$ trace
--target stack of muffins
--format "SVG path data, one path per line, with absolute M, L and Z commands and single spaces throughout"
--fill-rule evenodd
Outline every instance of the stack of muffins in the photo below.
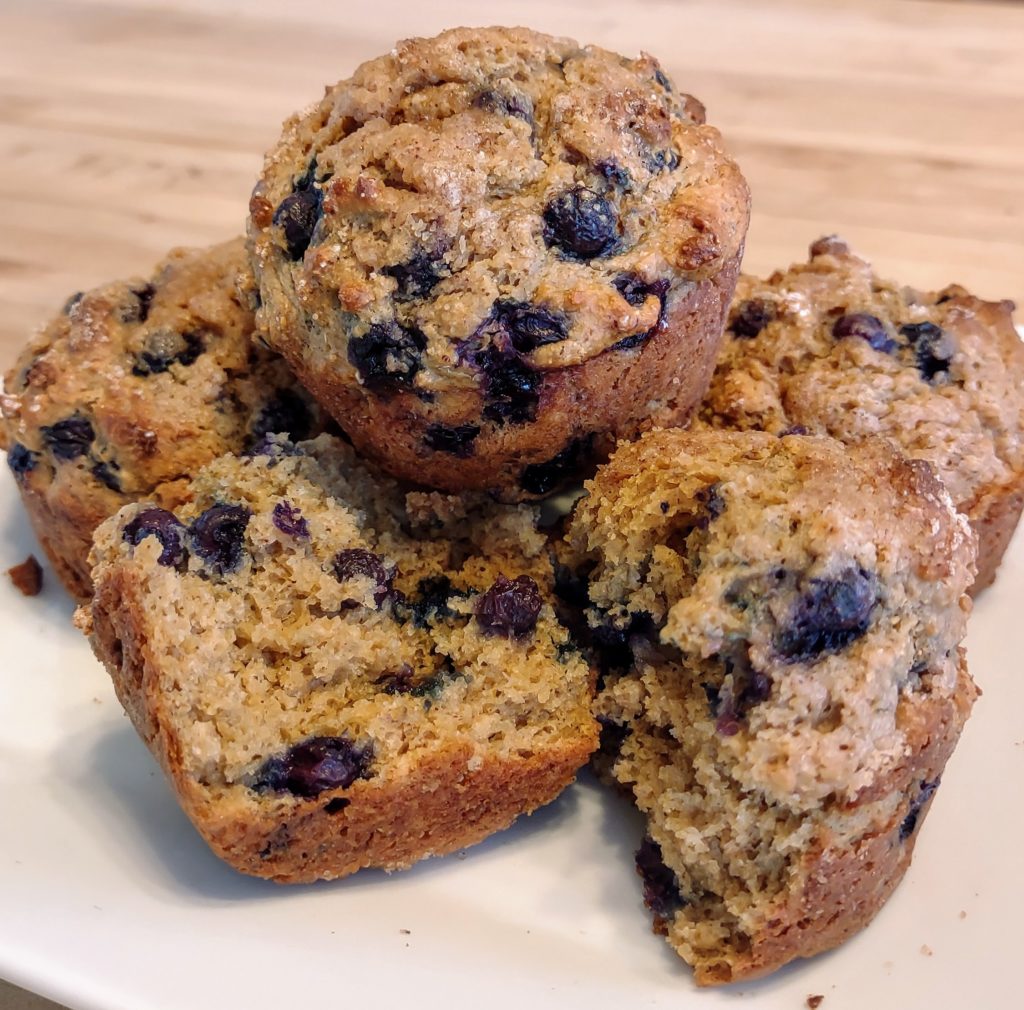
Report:
M 152 276 L 73 296 L 8 373 L 2 405 L 9 464 L 51 565 L 81 604 L 77 619 L 195 826 L 218 855 L 243 872 L 287 882 L 338 877 L 367 866 L 394 869 L 474 843 L 555 797 L 587 762 L 634 799 L 649 825 L 636 862 L 656 925 L 706 985 L 752 977 L 835 945 L 870 920 L 905 872 L 920 825 L 976 695 L 960 646 L 973 592 L 990 583 L 1024 504 L 1024 354 L 1005 304 L 983 303 L 956 287 L 931 296 L 882 282 L 835 237 L 814 243 L 810 262 L 762 281 L 737 278 L 750 213 L 747 186 L 695 98 L 677 91 L 652 57 L 633 59 L 520 29 L 453 30 L 372 60 L 287 124 L 250 199 L 247 241 L 170 254 Z M 540 500 L 592 476 L 567 520 L 543 524 Z

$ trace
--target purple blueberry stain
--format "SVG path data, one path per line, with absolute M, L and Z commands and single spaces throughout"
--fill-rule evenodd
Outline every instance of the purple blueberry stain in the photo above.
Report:
M 334 557 L 332 563 L 332 573 L 339 583 L 344 583 L 355 578 L 366 578 L 374 582 L 373 599 L 378 608 L 389 594 L 394 576 L 394 572 L 388 572 L 381 556 L 362 548 L 351 548 L 339 551 Z M 355 601 L 347 600 L 348 605 L 358 605 Z
M 534 631 L 542 606 L 542 599 L 538 585 L 530 576 L 522 575 L 512 581 L 500 574 L 493 584 L 477 601 L 475 608 L 476 621 L 485 633 L 506 638 L 521 638 Z
M 884 323 L 876 316 L 861 312 L 842 315 L 834 323 L 831 331 L 833 338 L 840 339 L 855 337 L 865 341 L 875 350 L 889 355 L 898 347 Z
M 286 500 L 282 500 L 276 503 L 272 511 L 272 522 L 277 529 L 287 535 L 300 540 L 307 540 L 311 537 L 307 521 L 302 515 L 299 509 Z
M 241 564 L 245 532 L 251 517 L 250 511 L 245 506 L 223 503 L 217 503 L 206 510 L 193 521 L 189 528 L 189 542 L 193 552 L 217 574 L 222 575 L 236 571 Z
M 135 547 L 149 536 L 155 536 L 163 548 L 156 562 L 162 566 L 176 568 L 185 560 L 185 540 L 186 528 L 173 513 L 158 507 L 148 507 L 141 510 L 124 526 L 122 534 L 124 541 Z
M 314 798 L 328 790 L 349 788 L 356 780 L 371 778 L 374 751 L 371 743 L 357 744 L 346 735 L 334 736 L 317 736 L 291 746 L 282 754 L 268 758 L 255 773 L 251 788 L 258 792 L 286 793 L 302 798 Z
M 364 334 L 349 338 L 347 353 L 348 360 L 356 369 L 364 385 L 369 389 L 380 392 L 393 392 L 411 386 L 414 378 L 421 366 L 422 353 L 426 346 L 426 338 L 419 330 L 402 326 L 394 321 L 386 323 L 373 323 Z
M 81 414 L 77 413 L 50 426 L 41 426 L 42 440 L 56 459 L 68 461 L 81 457 L 87 453 L 95 438 L 94 430 L 89 420 Z
M 543 234 L 546 245 L 557 249 L 568 258 L 586 261 L 609 255 L 618 247 L 621 230 L 619 216 L 613 203 L 604 196 L 583 186 L 578 185 L 552 198 L 543 211 Z
M 801 594 L 788 615 L 787 623 L 776 633 L 775 650 L 785 663 L 813 661 L 822 656 L 840 651 L 865 634 L 869 628 L 878 597 L 877 581 L 872 574 L 860 568 L 851 566 L 834 577 L 809 579 L 801 589 Z

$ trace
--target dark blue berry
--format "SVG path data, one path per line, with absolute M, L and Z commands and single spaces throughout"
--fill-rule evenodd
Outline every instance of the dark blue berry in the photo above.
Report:
M 475 107 L 497 115 L 518 118 L 533 126 L 534 122 L 532 102 L 528 96 L 519 92 L 508 94 L 491 89 L 479 92 L 473 103 Z
M 917 793 L 910 805 L 908 813 L 900 824 L 899 833 L 899 841 L 904 842 L 910 838 L 916 830 L 920 817 L 922 809 L 940 785 L 942 779 L 938 778 L 934 781 L 930 782 L 922 780 L 919 785 Z
M 381 272 L 397 281 L 397 287 L 393 297 L 400 302 L 415 300 L 429 295 L 438 282 L 450 273 L 443 259 L 420 249 L 406 262 L 385 267 Z
M 521 488 L 528 493 L 538 495 L 548 494 L 578 472 L 586 458 L 590 439 L 576 439 L 552 458 L 544 462 L 526 465 L 521 475 L 519 483 Z
M 300 510 L 285 499 L 275 504 L 272 513 L 272 520 L 276 528 L 282 532 L 297 539 L 309 539 L 310 533 L 307 520 L 301 514 Z
M 381 557 L 371 551 L 360 548 L 344 549 L 336 554 L 332 563 L 332 570 L 335 578 L 342 583 L 357 577 L 370 578 L 375 584 L 373 596 L 376 605 L 380 606 L 389 593 L 394 574 L 387 571 Z
M 61 312 L 65 315 L 70 315 L 74 309 L 82 300 L 84 296 L 83 292 L 79 291 L 70 296 L 64 304 Z
M 466 598 L 467 593 L 455 589 L 447 575 L 425 577 L 419 581 L 414 598 L 410 601 L 402 601 L 400 606 L 396 606 L 396 615 L 402 622 L 410 616 L 417 627 L 424 628 L 434 621 L 443 621 L 454 617 L 455 613 L 448 604 L 452 597 Z
M 866 633 L 879 596 L 875 577 L 862 569 L 850 567 L 834 578 L 811 578 L 789 615 L 787 624 L 777 634 L 774 648 L 785 662 L 813 661 L 823 655 L 841 650 Z
M 728 329 L 736 337 L 742 339 L 751 339 L 757 337 L 766 326 L 773 321 L 775 314 L 772 304 L 761 299 L 750 299 L 739 304 L 732 314 Z
M 566 340 L 568 333 L 568 321 L 562 313 L 525 302 L 503 299 L 495 302 L 488 323 L 501 328 L 507 334 L 510 345 L 518 352 L 526 355 L 541 346 Z
M 679 154 L 674 149 L 670 148 L 666 150 L 647 151 L 644 159 L 648 170 L 655 174 L 664 171 L 671 171 L 678 167 L 680 160 Z
M 658 320 L 655 326 L 644 332 L 630 335 L 613 345 L 614 350 L 627 350 L 644 343 L 663 326 L 670 283 L 667 279 L 659 279 L 652 282 L 644 281 L 639 275 L 632 273 L 622 273 L 614 279 L 613 284 L 625 301 L 632 306 L 638 307 L 644 304 L 649 297 L 654 296 L 659 299 L 660 307 Z
M 631 179 L 629 171 L 614 161 L 609 160 L 597 163 L 594 168 L 608 183 L 622 190 L 629 190 L 631 183 Z
M 14 442 L 7 454 L 8 465 L 15 476 L 20 478 L 35 468 L 40 454 L 30 450 L 21 443 Z
M 188 366 L 193 364 L 205 349 L 205 341 L 202 334 L 190 332 L 181 333 L 168 329 L 158 329 L 148 334 L 132 369 L 133 374 L 141 377 L 166 372 L 173 363 Z
M 251 788 L 257 791 L 285 792 L 304 798 L 312 798 L 327 790 L 346 788 L 358 779 L 370 778 L 374 754 L 372 744 L 356 744 L 346 736 L 317 736 L 292 746 L 284 754 L 267 759 L 256 773 Z
M 75 459 L 87 453 L 95 438 L 94 430 L 89 420 L 80 414 L 75 414 L 50 426 L 42 426 L 40 430 L 44 443 L 56 458 L 62 460 L 70 460 Z
M 532 578 L 524 575 L 511 580 L 499 575 L 492 586 L 478 599 L 475 609 L 476 620 L 485 632 L 507 638 L 518 638 L 526 635 L 534 630 L 542 607 L 542 600 L 538 586 Z
M 694 497 L 703 507 L 704 513 L 698 521 L 698 526 L 703 529 L 707 528 L 710 523 L 718 518 L 724 513 L 726 506 L 725 501 L 721 494 L 721 484 L 716 482 L 697 491 Z
M 272 397 L 260 410 L 252 424 L 251 437 L 256 444 L 270 434 L 284 434 L 294 441 L 305 439 L 311 434 L 313 423 L 312 413 L 305 399 L 292 389 L 280 388 L 275 391 Z
M 139 511 L 123 528 L 123 539 L 135 547 L 147 536 L 156 536 L 162 546 L 162 551 L 157 560 L 158 564 L 168 567 L 178 567 L 185 559 L 184 540 L 186 529 L 173 513 L 158 507 L 148 507 Z
M 480 369 L 483 379 L 482 385 L 485 403 L 482 413 L 485 418 L 499 424 L 509 423 L 518 424 L 533 421 L 536 417 L 543 381 L 541 375 L 520 359 L 516 352 L 493 345 L 474 354 L 473 363 Z
M 273 215 L 273 224 L 282 229 L 289 258 L 293 261 L 297 261 L 303 257 L 311 242 L 313 233 L 322 213 L 322 192 L 311 185 L 307 188 L 299 189 L 288 196 L 280 203 Z
M 106 486 L 110 490 L 120 493 L 122 490 L 120 479 L 117 472 L 120 468 L 118 464 L 113 462 L 100 461 L 93 464 L 91 468 L 91 472 L 95 479 Z
M 632 653 L 631 642 L 637 639 L 650 640 L 656 637 L 657 631 L 651 614 L 642 611 L 628 615 L 625 624 L 621 621 L 605 620 L 595 625 L 590 631 L 590 641 L 600 670 L 605 673 L 615 670 L 628 668 L 632 662 Z
M 393 321 L 385 324 L 375 323 L 363 335 L 350 338 L 347 352 L 348 360 L 357 370 L 364 384 L 370 389 L 380 391 L 391 391 L 410 386 L 416 373 L 421 368 L 421 355 L 426 346 L 426 340 L 421 332 L 413 328 L 406 328 Z
M 955 347 L 952 341 L 940 327 L 930 322 L 915 323 L 900 326 L 900 334 L 907 338 L 914 350 L 917 368 L 925 380 L 931 382 L 941 373 L 948 372 L 952 360 L 955 354 Z
M 450 426 L 442 424 L 434 424 L 427 428 L 423 440 L 425 445 L 432 450 L 443 452 L 462 458 L 472 456 L 474 449 L 474 441 L 480 432 L 480 426 L 475 424 L 465 424 L 454 426 Z
M 210 507 L 194 520 L 189 529 L 189 539 L 193 551 L 200 558 L 217 574 L 227 574 L 239 568 L 242 557 L 244 536 L 251 514 L 247 508 L 237 505 L 219 503 Z
M 119 315 L 122 321 L 127 324 L 144 323 L 148 318 L 152 302 L 156 292 L 155 286 L 151 284 L 147 284 L 130 290 L 130 300 L 121 307 Z
M 832 328 L 832 336 L 838 339 L 856 337 L 864 340 L 874 349 L 883 353 L 891 353 L 896 349 L 897 345 L 890 335 L 884 323 L 877 317 L 867 313 L 854 313 L 844 315 L 836 320 Z
M 610 254 L 618 244 L 621 229 L 618 214 L 613 204 L 605 197 L 582 186 L 577 186 L 552 198 L 543 211 L 544 239 L 548 247 L 555 247 L 568 257 L 581 260 L 589 260 Z
M 670 81 L 660 67 L 656 67 L 654 73 L 654 77 L 657 83 L 667 92 L 672 93 L 673 89 Z
M 643 898 L 646 905 L 659 920 L 671 919 L 677 911 L 687 903 L 680 890 L 680 885 L 676 874 L 665 864 L 660 846 L 648 837 L 643 840 L 635 856 L 637 871 L 643 881 Z

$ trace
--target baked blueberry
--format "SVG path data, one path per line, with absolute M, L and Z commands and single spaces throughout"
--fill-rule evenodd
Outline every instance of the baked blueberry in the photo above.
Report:
M 499 575 L 493 584 L 478 600 L 475 608 L 476 620 L 485 632 L 507 638 L 521 638 L 534 630 L 543 604 L 538 585 L 531 577 L 523 575 L 511 580 Z
M 393 297 L 400 302 L 416 300 L 428 296 L 441 279 L 448 275 L 450 271 L 442 258 L 423 250 L 418 250 L 408 261 L 383 268 L 382 273 L 395 279 L 397 287 Z
M 343 583 L 353 578 L 362 577 L 371 579 L 375 584 L 373 595 L 375 604 L 379 606 L 387 596 L 390 590 L 394 572 L 388 572 L 381 556 L 363 548 L 352 548 L 340 551 L 335 556 L 332 563 L 332 570 L 336 579 Z
M 285 534 L 301 540 L 309 539 L 310 533 L 307 520 L 301 515 L 301 511 L 287 500 L 282 500 L 274 505 L 272 512 L 272 520 L 276 528 Z
M 36 466 L 40 454 L 30 450 L 21 443 L 16 442 L 11 445 L 7 455 L 8 464 L 15 477 L 22 477 Z
M 455 426 L 449 426 L 442 424 L 434 424 L 427 428 L 424 438 L 425 445 L 434 451 L 445 452 L 455 456 L 464 458 L 473 454 L 473 443 L 480 432 L 480 426 L 475 424 L 463 424 Z
M 44 443 L 57 459 L 66 461 L 75 459 L 87 453 L 95 438 L 94 430 L 89 420 L 82 415 L 77 413 L 50 426 L 42 426 L 40 430 Z
M 734 310 L 729 323 L 729 331 L 736 337 L 743 339 L 751 339 L 757 337 L 768 324 L 772 322 L 775 316 L 774 308 L 771 303 L 762 299 L 750 299 L 739 304 Z
M 954 343 L 938 325 L 927 321 L 921 323 L 907 324 L 900 327 L 900 334 L 907 338 L 913 348 L 917 367 L 925 381 L 931 382 L 941 373 L 947 372 L 956 351 Z
M 425 337 L 417 329 L 404 327 L 393 321 L 386 324 L 372 324 L 363 335 L 351 338 L 348 345 L 348 360 L 356 369 L 363 383 L 370 389 L 380 391 L 392 390 L 410 386 L 421 364 L 421 355 L 426 345 Z
M 608 255 L 615 249 L 619 242 L 621 226 L 614 204 L 601 194 L 582 186 L 576 186 L 552 198 L 543 211 L 545 242 L 570 258 L 588 260 Z
M 886 325 L 877 317 L 868 313 L 860 312 L 841 315 L 832 326 L 832 335 L 837 339 L 855 337 L 865 340 L 873 349 L 885 353 L 891 353 L 896 349 L 897 345 L 890 335 Z
M 151 507 L 140 510 L 123 528 L 123 539 L 135 547 L 147 537 L 155 535 L 163 547 L 157 560 L 160 565 L 167 567 L 178 567 L 185 559 L 185 540 L 186 528 L 173 513 L 158 507 Z
M 159 328 L 147 334 L 132 370 L 135 375 L 142 376 L 164 373 L 174 364 L 188 366 L 193 364 L 205 349 L 205 341 L 203 335 L 193 332 L 180 333 L 169 328 Z
M 273 216 L 273 224 L 281 228 L 289 258 L 294 261 L 302 259 L 312 239 L 313 232 L 322 212 L 322 193 L 315 185 L 292 193 L 281 202 Z
M 525 467 L 520 478 L 520 487 L 529 494 L 544 495 L 553 491 L 572 476 L 578 472 L 586 456 L 586 450 L 589 440 L 575 439 L 552 458 L 541 463 L 529 464 Z
M 296 744 L 280 755 L 267 759 L 255 774 L 251 787 L 254 791 L 288 793 L 303 798 L 312 798 L 327 790 L 350 787 L 357 779 L 371 778 L 374 753 L 371 743 L 357 744 L 345 735 L 335 736 L 317 736 Z
M 649 837 L 645 837 L 635 855 L 636 868 L 643 881 L 643 897 L 645 905 L 652 911 L 657 918 L 663 920 L 671 918 L 686 902 L 681 893 L 677 876 L 664 862 L 661 848 Z
M 241 563 L 245 533 L 251 514 L 245 506 L 222 503 L 218 503 L 205 510 L 192 523 L 189 529 L 189 542 L 194 553 L 200 558 L 217 574 L 227 574 L 236 570 Z

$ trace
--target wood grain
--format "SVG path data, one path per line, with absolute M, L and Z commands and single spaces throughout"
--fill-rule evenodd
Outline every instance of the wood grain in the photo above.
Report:
M 170 7 L 147 0 L 3 3 L 0 7 L 0 362 L 7 363 L 26 336 L 73 291 L 116 277 L 144 271 L 171 245 L 205 243 L 241 231 L 248 193 L 265 150 L 286 114 L 318 97 L 324 83 L 346 75 L 358 62 L 387 49 L 399 35 L 429 33 L 454 23 L 520 22 L 631 52 L 644 48 L 657 54 L 680 85 L 703 99 L 751 181 L 756 205 L 745 267 L 765 272 L 801 256 L 819 233 L 840 231 L 887 275 L 923 287 L 957 280 L 985 296 L 1024 299 L 1024 10 L 1019 5 L 918 2 L 627 2 L 620 0 L 520 0 L 516 3 L 390 0 L 358 5 L 322 0 L 288 5 L 272 0 L 181 0 Z

